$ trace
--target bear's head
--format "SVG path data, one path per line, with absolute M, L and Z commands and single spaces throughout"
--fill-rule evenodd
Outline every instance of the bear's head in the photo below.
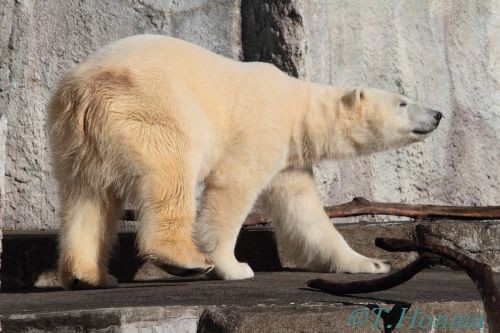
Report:
M 419 106 L 404 96 L 392 92 L 373 89 L 357 88 L 350 90 L 341 97 L 341 105 L 339 117 L 344 120 L 345 135 L 349 138 L 358 153 L 369 153 L 399 147 L 425 139 L 429 134 L 437 128 L 442 117 L 442 113 Z

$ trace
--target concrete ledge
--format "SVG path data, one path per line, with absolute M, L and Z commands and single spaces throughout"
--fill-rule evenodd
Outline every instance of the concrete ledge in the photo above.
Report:
M 371 274 L 333 274 L 302 272 L 259 272 L 254 279 L 239 281 L 216 281 L 201 279 L 174 278 L 159 282 L 141 282 L 124 284 L 119 289 L 73 291 L 63 291 L 59 288 L 49 288 L 30 292 L 0 293 L 0 328 L 7 332 L 66 332 L 71 331 L 110 332 L 129 331 L 154 332 L 275 332 L 374 332 L 395 324 L 404 316 L 402 331 L 430 332 L 427 322 L 432 322 L 438 315 L 452 317 L 460 314 L 480 318 L 483 314 L 483 307 L 474 285 L 465 273 L 440 270 L 429 270 L 419 273 L 415 278 L 400 286 L 386 291 L 352 296 L 336 296 L 306 288 L 305 282 L 309 279 L 318 277 L 344 281 L 358 279 L 374 278 Z M 355 326 L 347 320 L 355 310 L 367 315 L 366 322 Z M 376 308 L 382 308 L 388 313 L 377 320 Z M 413 315 L 417 316 L 417 328 L 408 329 Z M 418 323 L 421 319 L 424 329 L 420 330 Z M 500 275 L 496 275 L 497 282 L 500 282 Z M 467 332 L 477 330 L 459 330 Z
M 0 321 L 0 328 L 8 332 L 62 332 L 84 331 L 97 332 L 103 331 L 110 332 L 122 331 L 129 332 L 196 332 L 197 327 L 203 308 L 194 306 L 186 307 L 169 306 L 166 307 L 109 308 L 105 309 L 68 311 L 23 315 L 12 315 Z
M 472 329 L 435 330 L 441 332 L 484 332 L 488 327 L 484 316 L 481 302 L 472 301 L 468 302 L 417 303 L 404 305 L 410 307 L 407 313 L 403 313 L 400 305 L 384 304 L 356 305 L 336 304 L 315 306 L 303 305 L 278 306 L 232 307 L 216 306 L 184 307 L 180 306 L 97 309 L 93 310 L 69 311 L 24 315 L 11 315 L 0 319 L 0 328 L 7 332 L 137 332 L 145 333 L 170 332 L 226 333 L 235 332 L 301 332 L 305 333 L 328 332 L 390 332 L 389 328 L 398 326 L 398 319 L 404 316 L 401 326 L 401 331 L 422 332 L 430 332 L 432 321 L 440 317 L 446 318 L 448 327 L 454 321 L 458 321 L 463 327 L 472 326 Z M 351 325 L 348 318 L 356 311 L 363 313 L 364 307 L 370 316 L 363 324 Z M 377 306 L 392 313 L 392 319 L 386 317 L 377 319 Z M 415 312 L 417 320 L 411 323 Z M 432 313 L 437 317 L 428 317 Z
M 374 246 L 374 238 L 379 237 L 412 238 L 420 237 L 454 247 L 477 259 L 490 264 L 496 272 L 500 269 L 500 221 L 480 222 L 448 221 L 425 222 L 414 223 L 409 222 L 336 224 L 336 226 L 353 248 L 363 254 L 389 260 L 395 268 L 404 266 L 416 257 L 417 253 L 392 253 L 381 250 Z M 1 277 L 2 290 L 14 290 L 28 288 L 58 286 L 58 281 L 55 272 L 57 260 L 57 234 L 40 232 L 27 234 L 23 232 L 4 232 Z M 241 261 L 248 262 L 255 271 L 273 271 L 285 268 L 303 268 L 296 264 L 285 249 L 279 247 L 275 241 L 271 225 L 263 225 L 242 228 L 236 250 L 236 256 Z M 137 257 L 134 233 L 120 233 L 119 242 L 110 264 L 110 270 L 121 282 L 159 280 L 171 277 L 166 273 Z
M 210 308 L 204 311 L 199 321 L 198 332 L 301 332 L 305 333 L 328 332 L 391 332 L 391 328 L 397 327 L 402 317 L 401 326 L 397 331 L 408 332 L 433 332 L 432 327 L 433 321 L 438 325 L 435 331 L 440 332 L 448 332 L 441 327 L 450 327 L 454 319 L 458 322 L 459 329 L 454 331 L 477 332 L 485 330 L 487 326 L 481 302 L 458 302 L 399 304 L 377 303 L 353 305 L 343 304 L 315 306 L 293 305 L 282 307 L 254 307 Z M 369 314 L 368 320 L 358 323 L 350 322 L 349 319 L 353 313 Z M 388 312 L 388 315 L 377 318 L 382 309 Z M 438 322 L 439 318 L 444 318 L 442 325 Z M 467 327 L 480 328 L 468 330 Z M 415 314 L 416 321 L 412 322 Z

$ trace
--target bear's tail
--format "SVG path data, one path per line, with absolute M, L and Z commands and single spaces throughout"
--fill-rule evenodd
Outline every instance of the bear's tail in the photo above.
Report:
M 60 83 L 54 92 L 48 105 L 47 120 L 49 135 L 49 144 L 52 154 L 53 163 L 57 173 L 62 170 L 64 174 L 75 176 L 80 172 L 80 167 L 89 164 L 81 159 L 95 159 L 96 155 L 95 146 L 92 139 L 95 130 L 91 122 L 100 121 L 95 117 L 102 113 L 103 105 L 103 101 L 94 92 L 91 85 L 83 80 L 76 80 L 74 76 L 69 73 Z

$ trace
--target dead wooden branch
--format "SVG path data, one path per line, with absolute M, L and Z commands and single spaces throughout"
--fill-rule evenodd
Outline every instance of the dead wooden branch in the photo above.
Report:
M 477 220 L 500 219 L 500 206 L 476 207 L 472 206 L 468 207 L 429 205 L 420 205 L 391 203 L 373 202 L 361 197 L 356 197 L 351 201 L 340 205 L 325 207 L 325 212 L 330 218 L 347 217 L 365 215 L 386 215 L 401 216 L 419 219 L 432 219 L 441 218 L 467 220 Z M 250 214 L 245 221 L 243 225 L 252 225 L 269 223 L 271 221 L 266 216 L 258 214 Z M 137 220 L 137 213 L 133 210 L 125 210 L 122 215 L 124 220 L 131 221 Z
M 355 197 L 351 202 L 324 208 L 330 218 L 339 217 L 344 217 L 364 215 L 383 215 L 404 216 L 418 219 L 431 218 L 468 219 L 476 220 L 487 219 L 500 219 L 500 206 L 477 207 L 473 206 L 466 206 L 462 207 L 456 206 L 424 205 L 391 203 L 373 202 L 361 197 Z
M 353 294 L 370 292 L 384 290 L 397 286 L 409 280 L 416 274 L 423 269 L 436 264 L 447 266 L 451 266 L 450 261 L 457 265 L 465 271 L 473 281 L 481 296 L 487 317 L 489 328 L 489 332 L 500 332 L 500 293 L 495 284 L 493 273 L 490 266 L 471 258 L 464 254 L 458 251 L 442 245 L 427 243 L 419 243 L 412 240 L 385 238 L 377 238 L 375 242 L 376 246 L 385 250 L 393 252 L 406 252 L 413 251 L 424 252 L 416 260 L 405 267 L 386 276 L 377 279 L 342 283 L 320 279 L 311 280 L 306 283 L 309 287 L 321 290 L 335 294 Z

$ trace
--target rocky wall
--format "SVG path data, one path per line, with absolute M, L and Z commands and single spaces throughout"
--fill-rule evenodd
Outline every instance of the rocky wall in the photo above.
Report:
M 70 67 L 101 46 L 119 38 L 140 33 L 154 33 L 176 36 L 196 43 L 231 58 L 272 62 L 290 74 L 314 81 L 339 85 L 366 86 L 398 91 L 426 106 L 441 110 L 445 114 L 441 126 L 426 142 L 406 148 L 349 161 L 323 163 L 316 170 L 319 194 L 326 205 L 348 201 L 354 196 L 363 196 L 372 200 L 464 205 L 498 205 L 500 201 L 500 25 L 500 2 L 493 0 L 427 0 L 423 1 L 341 0 L 227 0 L 164 1 L 144 0 L 114 1 L 81 0 L 0 0 L 0 109 L 8 119 L 5 167 L 5 212 L 3 220 L 5 229 L 56 229 L 58 225 L 55 187 L 51 175 L 45 125 L 45 104 L 58 78 Z
M 65 0 L 27 1 L 1 0 L 0 11 L 0 108 L 4 110 L 9 121 L 7 142 L 5 229 L 53 229 L 58 227 L 56 194 L 51 172 L 45 124 L 45 109 L 50 93 L 60 76 L 72 66 L 100 47 L 123 37 L 141 33 L 151 33 L 175 36 L 198 44 L 226 56 L 238 59 L 240 55 L 240 9 L 238 0 L 155 1 L 151 0 L 111 1 L 87 0 Z
M 382 153 L 354 160 L 324 163 L 315 171 L 321 195 L 326 205 L 350 200 L 354 196 L 362 196 L 379 201 L 463 205 L 499 205 L 500 198 L 500 2 L 483 0 L 374 1 L 370 0 L 332 1 L 311 0 L 300 2 L 307 49 L 305 56 L 305 76 L 314 81 L 339 85 L 374 87 L 387 90 L 398 91 L 425 106 L 442 111 L 444 116 L 440 126 L 425 142 L 394 151 Z

